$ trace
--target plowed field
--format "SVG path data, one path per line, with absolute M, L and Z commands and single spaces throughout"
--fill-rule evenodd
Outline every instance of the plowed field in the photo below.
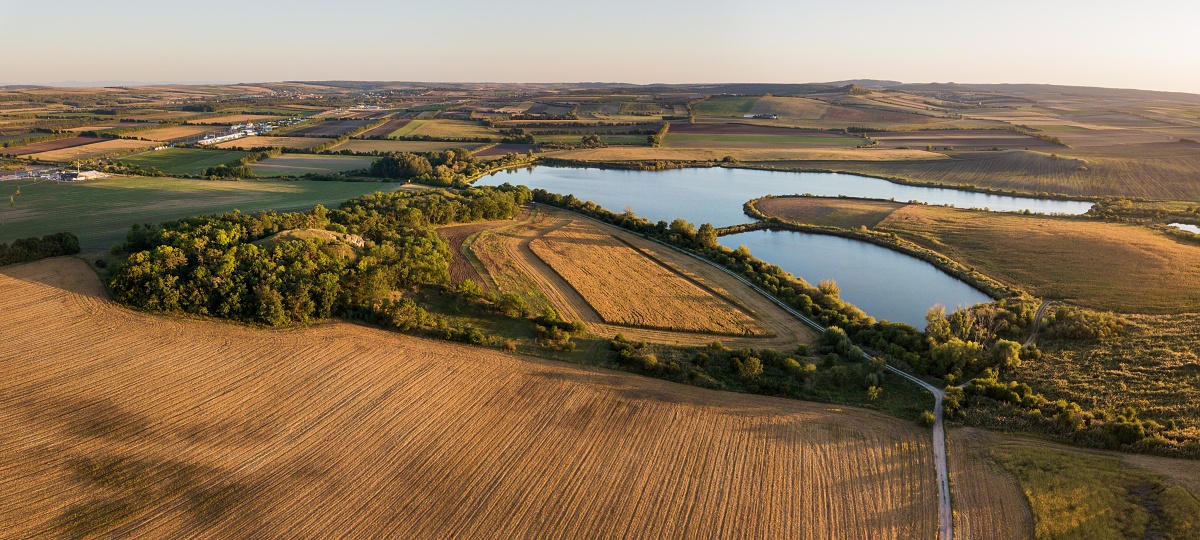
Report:
M 344 537 L 435 538 L 929 538 L 936 527 L 933 466 L 926 433 L 911 424 L 859 409 L 705 390 L 632 375 L 557 363 L 338 323 L 294 331 L 268 331 L 199 320 L 172 319 L 129 311 L 104 301 L 98 280 L 80 260 L 62 258 L 0 269 L 0 343 L 0 535 L 16 538 L 90 536 L 133 538 L 317 538 Z

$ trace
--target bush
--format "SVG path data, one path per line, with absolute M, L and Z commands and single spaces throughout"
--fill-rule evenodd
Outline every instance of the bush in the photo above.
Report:
M 932 411 L 927 411 L 922 412 L 920 420 L 921 425 L 926 427 L 930 427 L 934 426 L 936 422 L 936 418 Z

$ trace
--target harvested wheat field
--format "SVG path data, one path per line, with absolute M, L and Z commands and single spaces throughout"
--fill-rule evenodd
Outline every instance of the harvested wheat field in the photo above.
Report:
M 99 281 L 81 260 L 59 258 L 0 269 L 0 312 L 6 313 L 0 353 L 0 529 L 9 537 L 101 536 L 128 538 L 321 538 L 344 537 L 439 538 L 930 538 L 936 526 L 935 482 L 927 432 L 904 422 L 865 410 L 706 390 L 632 375 L 529 358 L 339 323 L 289 331 L 269 331 L 198 320 L 177 319 L 132 312 L 104 301 Z
M 714 289 L 667 264 L 647 256 L 645 252 L 589 224 L 578 221 L 570 221 L 531 242 L 529 246 L 536 255 L 569 283 L 607 323 L 664 330 L 750 336 L 764 333 L 749 315 L 723 293 Z
M 143 149 L 149 149 L 161 144 L 157 142 L 127 139 L 105 139 L 95 143 L 33 154 L 25 157 L 46 161 L 57 162 L 64 162 L 83 159 L 93 159 L 115 154 L 127 153 Z
M 1033 537 L 1033 518 L 1030 507 L 1015 477 L 991 457 L 990 447 L 999 441 L 988 433 L 972 428 L 951 429 L 947 433 L 948 464 L 955 504 L 954 521 L 955 536 L 961 540 L 1020 540 Z
M 789 348 L 815 338 L 811 329 L 747 286 L 710 265 L 621 230 L 565 211 L 535 205 L 535 211 L 522 224 L 483 232 L 469 247 L 499 291 L 528 296 L 530 291 L 538 291 L 527 300 L 536 308 L 552 307 L 569 319 L 583 321 L 592 335 L 611 337 L 620 333 L 631 339 L 682 345 L 706 345 L 719 337 L 728 346 Z

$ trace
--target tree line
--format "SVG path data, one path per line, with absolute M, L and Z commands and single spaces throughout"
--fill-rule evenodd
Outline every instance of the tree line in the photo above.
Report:
M 196 314 L 270 326 L 304 323 L 338 314 L 358 315 L 394 309 L 388 302 L 394 291 L 419 284 L 447 284 L 451 248 L 437 235 L 434 227 L 450 223 L 512 218 L 532 196 L 526 188 L 472 188 L 462 192 L 380 193 L 352 199 L 331 212 L 320 205 L 308 212 L 243 214 L 238 212 L 193 217 L 154 225 L 133 225 L 124 242 L 113 247 L 114 253 L 127 253 L 129 257 L 109 274 L 107 283 L 117 301 L 142 309 Z M 361 236 L 363 246 L 347 246 L 315 236 L 270 244 L 259 241 L 289 229 L 318 229 Z

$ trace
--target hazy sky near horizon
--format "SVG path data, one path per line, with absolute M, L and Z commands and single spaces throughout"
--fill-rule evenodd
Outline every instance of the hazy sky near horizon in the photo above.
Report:
M 137 0 L 0 0 L 0 29 L 10 52 L 0 57 L 0 84 L 40 84 L 82 82 L 249 82 L 334 79 L 424 81 L 697 83 L 702 82 L 812 82 L 867 78 L 912 82 L 1043 83 L 1200 92 L 1200 2 L 1150 0 L 1135 2 L 1057 0 L 989 2 L 862 0 L 847 2 L 792 0 L 693 1 L 609 0 L 588 2 L 447 0 L 411 2 L 368 0 L 316 1 L 210 0 L 189 3 Z

